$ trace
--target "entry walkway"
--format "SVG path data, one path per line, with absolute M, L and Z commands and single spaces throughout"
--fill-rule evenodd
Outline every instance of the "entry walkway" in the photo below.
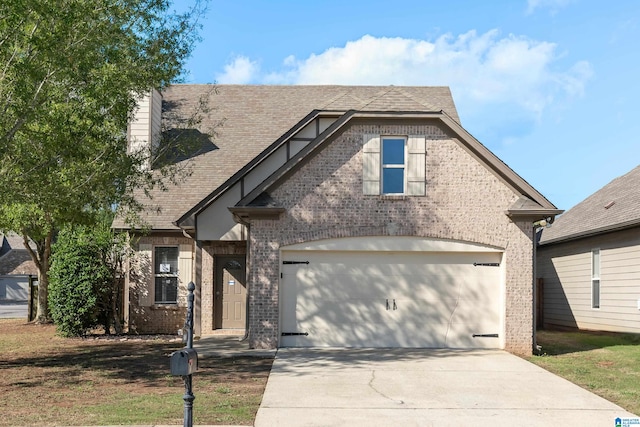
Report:
M 541 426 L 609 426 L 614 427 L 616 417 L 636 417 L 621 408 L 567 381 L 504 351 L 482 350 L 466 351 L 462 350 L 338 349 L 279 349 L 255 423 L 255 427 L 332 426 L 394 427 L 399 426 Z

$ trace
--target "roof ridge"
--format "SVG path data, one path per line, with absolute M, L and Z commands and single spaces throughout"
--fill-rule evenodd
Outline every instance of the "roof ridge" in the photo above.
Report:
M 322 105 L 320 109 L 325 109 L 335 103 L 339 100 L 348 96 L 360 103 L 361 105 L 364 104 L 365 101 L 359 97 L 355 95 L 354 94 L 354 89 L 352 88 L 350 89 L 340 93 L 334 97 L 330 99 L 326 103 Z M 362 106 L 361 107 L 358 108 L 362 108 Z
M 368 101 L 365 101 L 364 105 L 361 106 L 361 109 L 365 109 L 368 106 L 372 104 L 376 101 L 380 99 L 385 95 L 386 95 L 396 88 L 393 86 L 388 86 L 390 87 L 385 87 L 378 93 L 377 93 L 371 97 Z

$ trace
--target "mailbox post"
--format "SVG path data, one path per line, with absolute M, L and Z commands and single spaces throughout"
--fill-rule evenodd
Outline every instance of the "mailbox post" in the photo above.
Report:
M 187 285 L 188 293 L 187 315 L 185 324 L 187 336 L 187 343 L 184 349 L 172 353 L 170 361 L 170 367 L 172 375 L 182 376 L 185 388 L 185 393 L 183 397 L 184 402 L 184 427 L 193 427 L 193 402 L 195 399 L 192 389 L 192 375 L 198 368 L 198 359 L 196 350 L 193 347 L 193 308 L 195 284 L 191 282 Z

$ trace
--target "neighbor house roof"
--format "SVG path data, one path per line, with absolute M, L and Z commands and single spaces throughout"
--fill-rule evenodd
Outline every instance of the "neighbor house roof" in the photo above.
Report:
M 615 179 L 559 217 L 551 227 L 543 230 L 540 241 L 542 245 L 562 242 L 632 227 L 640 226 L 640 165 L 626 174 Z
M 0 233 L 0 275 L 25 275 L 29 274 L 36 275 L 38 271 L 36 266 L 24 245 L 22 237 L 13 233 L 9 233 L 5 235 Z
M 302 120 L 314 111 L 332 111 L 344 113 L 350 110 L 365 111 L 410 111 L 445 112 L 453 121 L 460 122 L 449 87 L 357 86 L 308 86 L 192 85 L 172 85 L 163 92 L 163 113 L 164 127 L 171 129 L 171 120 L 177 121 L 186 119 L 200 108 L 200 100 L 215 88 L 215 92 L 210 97 L 208 110 L 197 125 L 198 132 L 214 134 L 209 145 L 188 160 L 183 160 L 185 167 L 191 167 L 191 176 L 177 185 L 170 185 L 166 191 L 152 191 L 153 200 L 147 201 L 149 208 L 143 219 L 155 230 L 179 230 L 174 222 L 183 216 Z M 129 228 L 119 219 L 114 222 L 114 228 Z

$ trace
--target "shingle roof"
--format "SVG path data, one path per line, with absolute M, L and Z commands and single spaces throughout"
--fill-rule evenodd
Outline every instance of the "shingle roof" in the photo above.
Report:
M 559 217 L 551 227 L 543 230 L 540 243 L 547 244 L 579 238 L 633 226 L 640 225 L 640 165 L 626 174 L 615 179 Z
M 4 235 L 0 234 L 0 275 L 7 275 L 16 274 L 21 275 L 28 274 L 37 275 L 37 268 L 31 258 L 23 243 L 22 237 L 12 233 Z
M 406 111 L 444 111 L 455 120 L 460 121 L 448 87 L 358 86 L 280 86 L 218 85 L 216 94 L 211 97 L 211 110 L 197 127 L 200 131 L 206 133 L 216 128 L 212 146 L 192 159 L 192 175 L 178 186 L 170 186 L 167 191 L 153 191 L 153 200 L 146 203 L 159 210 L 150 209 L 144 218 L 153 229 L 178 230 L 172 223 L 213 191 L 313 110 Z M 169 116 L 187 117 L 198 105 L 199 99 L 212 89 L 212 85 L 172 85 L 163 92 L 163 114 L 165 118 Z M 113 227 L 125 229 L 125 224 L 120 220 L 116 220 Z M 215 128 L 217 123 L 223 124 Z

